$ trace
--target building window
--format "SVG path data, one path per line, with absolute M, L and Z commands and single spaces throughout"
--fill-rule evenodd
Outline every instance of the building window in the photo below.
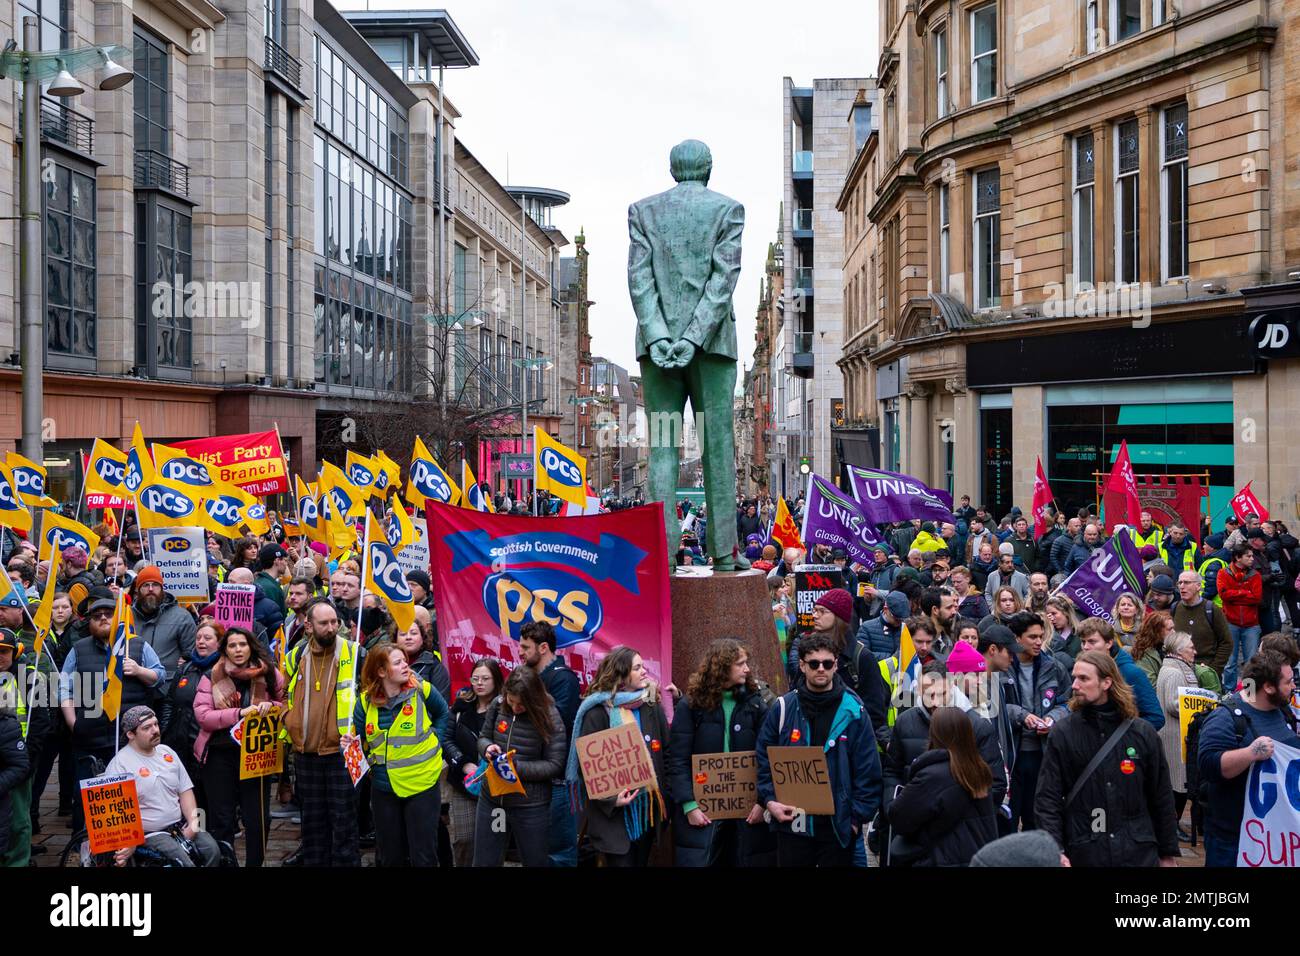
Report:
M 1139 33 L 1142 27 L 1142 0 L 1111 0 L 1111 33 L 1117 42 L 1127 39 Z
M 973 177 L 975 200 L 973 231 L 973 242 L 975 269 L 975 305 L 976 309 L 995 308 L 1000 304 L 1000 170 L 993 169 L 975 173 Z
M 949 188 L 947 184 L 941 184 L 938 191 L 939 207 L 939 262 L 938 279 L 939 291 L 945 294 L 949 291 L 950 258 L 950 207 Z
M 135 150 L 150 150 L 169 155 L 169 112 L 168 105 L 169 77 L 169 60 L 164 43 L 138 27 L 134 34 L 133 68 L 135 72 L 133 84 Z
M 997 3 L 975 9 L 970 15 L 972 44 L 972 102 L 980 102 L 997 95 Z
M 1105 45 L 1104 36 L 1100 30 L 1099 0 L 1086 0 L 1085 19 L 1085 37 L 1086 49 L 1088 53 L 1095 52 Z
M 214 319 L 222 316 L 208 314 L 210 301 L 215 313 L 227 308 L 229 303 L 211 301 L 214 297 L 209 295 L 201 302 L 187 298 L 185 287 L 192 277 L 192 226 L 188 210 L 170 204 L 154 192 L 136 195 L 136 361 L 148 377 L 188 381 L 192 376 L 193 316 L 198 315 Z
M 1152 0 L 1152 27 L 1162 25 L 1165 21 L 1165 0 Z
M 1095 284 L 1094 261 L 1094 137 L 1090 132 L 1074 137 L 1073 164 L 1073 269 L 1076 286 Z
M 492 347 L 492 334 L 484 328 L 480 333 L 480 350 L 478 375 L 480 384 L 479 393 L 479 404 L 481 408 L 490 408 L 493 404 L 493 394 L 491 382 L 491 374 L 493 366 Z
M 941 118 L 947 115 L 949 99 L 948 92 L 948 49 L 946 28 L 940 28 L 934 32 L 934 43 L 936 70 L 936 116 Z
M 94 177 L 55 163 L 46 179 L 44 196 L 45 246 L 46 355 L 48 364 L 54 367 L 94 370 L 96 351 L 96 182 Z
M 1188 110 L 1185 103 L 1164 110 L 1161 127 L 1161 205 L 1162 281 L 1188 276 L 1188 147 L 1187 142 Z
M 58 50 L 69 45 L 65 41 L 66 34 L 65 27 L 67 13 L 64 0 L 18 0 L 18 16 L 15 22 L 15 38 L 22 42 L 22 17 L 27 16 L 34 16 L 38 18 L 40 31 L 40 50 Z
M 1115 212 L 1116 278 L 1119 283 L 1131 283 L 1139 281 L 1139 147 L 1138 124 L 1136 120 L 1128 120 L 1117 124 L 1115 150 Z
M 264 0 L 264 36 L 283 47 L 285 28 L 283 0 Z

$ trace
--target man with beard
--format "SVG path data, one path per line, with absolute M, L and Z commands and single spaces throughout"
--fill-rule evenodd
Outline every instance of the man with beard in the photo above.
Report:
M 157 715 L 148 706 L 136 706 L 122 714 L 121 726 L 127 743 L 106 766 L 106 774 L 128 774 L 135 780 L 141 824 L 146 835 L 145 845 L 172 861 L 172 865 L 193 868 L 195 863 L 177 840 L 177 834 L 194 843 L 205 867 L 214 867 L 220 864 L 220 848 L 215 838 L 203 828 L 191 778 L 175 751 L 162 743 Z M 135 853 L 135 846 L 116 850 L 114 861 L 120 867 Z
M 1086 564 L 1090 559 L 1093 551 L 1101 546 L 1101 535 L 1100 528 L 1094 523 L 1090 523 L 1085 526 L 1081 541 L 1077 543 L 1071 548 L 1061 573 L 1068 575 L 1078 568 Z
M 351 728 L 351 717 L 357 695 L 356 683 L 364 660 L 364 649 L 338 636 L 339 624 L 337 610 L 328 600 L 316 599 L 303 610 L 305 640 L 292 648 L 286 659 L 289 707 L 281 734 L 292 742 L 295 753 L 296 792 L 301 802 L 302 836 L 302 866 L 360 866 L 357 797 L 341 751 L 341 736 Z
M 120 549 L 126 561 L 128 568 L 134 569 L 136 565 L 143 557 L 143 548 L 141 540 L 141 534 L 139 528 L 134 526 L 128 530 L 124 531 Z
M 75 642 L 65 661 L 61 673 L 59 697 L 63 716 L 71 731 L 73 753 L 78 780 L 96 776 L 94 761 L 109 762 L 115 753 L 115 726 L 103 709 L 103 696 L 112 636 L 112 624 L 117 604 L 111 597 L 88 598 L 87 610 L 88 636 Z M 121 680 L 120 713 L 155 699 L 166 672 L 153 647 L 137 635 L 126 644 Z M 83 806 L 78 801 L 73 804 L 73 832 L 84 827 Z
M 1249 773 L 1253 763 L 1272 759 L 1275 743 L 1298 748 L 1300 739 L 1289 727 L 1283 715 L 1295 688 L 1294 671 L 1287 658 L 1277 651 L 1261 650 L 1246 663 L 1242 671 L 1243 686 L 1255 692 L 1229 696 L 1205 719 L 1200 732 L 1198 753 L 1187 758 L 1195 759 L 1209 797 L 1204 805 L 1205 863 L 1206 867 L 1230 867 L 1235 865 Z
M 154 565 L 147 565 L 138 573 L 131 586 L 132 604 L 135 616 L 137 635 L 151 646 L 168 674 L 174 673 L 180 658 L 190 659 L 194 652 L 194 637 L 197 627 L 196 621 L 189 611 L 179 605 L 171 594 L 164 591 L 161 571 Z
M 1034 571 L 1029 576 L 1029 592 L 1025 608 L 1035 613 L 1040 613 L 1046 610 L 1046 602 L 1049 595 L 1049 579 L 1047 573 L 1040 571 Z

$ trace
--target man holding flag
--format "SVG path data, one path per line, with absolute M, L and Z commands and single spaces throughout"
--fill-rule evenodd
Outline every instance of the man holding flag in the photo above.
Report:
M 119 712 L 140 704 L 149 704 L 156 696 L 153 688 L 165 679 L 165 671 L 152 647 L 135 635 L 133 617 L 123 594 L 116 600 L 99 596 L 89 602 L 86 614 L 89 636 L 76 642 L 65 660 L 61 674 L 59 696 L 63 716 L 72 733 L 72 743 L 78 779 L 85 779 L 96 775 L 93 761 L 98 760 L 105 764 L 114 756 L 118 746 L 115 722 Z M 73 831 L 84 827 L 80 801 L 74 804 Z

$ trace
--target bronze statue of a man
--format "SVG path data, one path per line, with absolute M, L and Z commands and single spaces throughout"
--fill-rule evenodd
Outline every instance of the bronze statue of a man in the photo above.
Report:
M 676 553 L 680 535 L 675 502 L 684 409 L 688 397 L 699 428 L 707 512 L 705 549 L 713 558 L 715 571 L 745 570 L 751 565 L 738 551 L 736 532 L 733 397 L 737 376 L 737 348 L 732 295 L 740 273 L 743 205 L 707 188 L 713 162 L 707 145 L 697 140 L 687 140 L 672 148 L 669 163 L 676 187 L 630 205 L 629 289 L 638 323 L 636 346 L 650 436 L 648 487 L 650 500 L 664 501 L 669 555 Z

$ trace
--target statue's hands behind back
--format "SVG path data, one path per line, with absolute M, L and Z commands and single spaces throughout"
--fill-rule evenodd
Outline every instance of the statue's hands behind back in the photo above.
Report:
M 670 360 L 673 368 L 684 368 L 688 366 L 695 354 L 695 345 L 690 341 L 684 338 L 676 341 L 672 346 Z
M 669 339 L 665 338 L 650 344 L 650 356 L 655 365 L 665 369 L 676 367 L 673 363 L 673 342 Z

